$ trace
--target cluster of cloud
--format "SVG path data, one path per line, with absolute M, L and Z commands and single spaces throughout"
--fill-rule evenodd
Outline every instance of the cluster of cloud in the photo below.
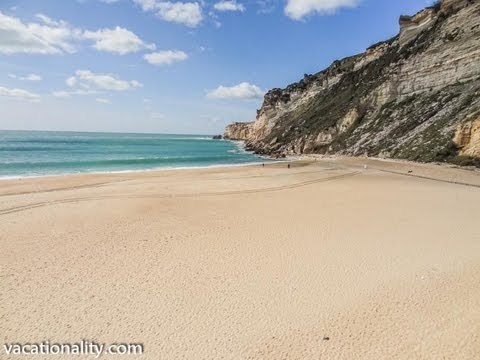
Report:
M 118 26 L 112 29 L 101 29 L 94 31 L 80 29 L 72 26 L 66 22 L 54 20 L 43 14 L 36 14 L 37 22 L 24 23 L 20 19 L 0 13 L 0 53 L 7 54 L 24 53 L 47 54 L 74 53 L 77 49 L 77 42 L 81 40 L 88 40 L 93 42 L 92 46 L 97 50 L 122 55 L 143 50 L 155 51 L 155 44 L 146 42 L 130 31 Z M 197 27 L 203 20 L 202 5 L 197 2 L 175 2 L 155 0 L 133 0 L 143 11 L 152 12 L 163 20 L 181 24 L 191 27 Z M 337 8 L 357 6 L 360 0 L 288 0 L 285 9 L 285 14 L 295 20 L 300 20 L 312 13 L 333 13 Z M 218 12 L 233 11 L 245 11 L 244 5 L 234 0 L 223 0 L 214 4 L 213 8 Z M 110 4 L 117 1 L 105 0 Z M 214 13 L 211 13 L 217 23 Z
M 155 13 L 161 19 L 185 25 L 191 27 L 196 27 L 201 23 L 204 17 L 202 6 L 203 2 L 173 2 L 158 0 L 133 0 L 143 11 Z M 313 13 L 324 14 L 334 13 L 338 8 L 357 6 L 361 0 L 288 0 L 284 9 L 285 15 L 294 20 L 301 20 Z M 213 5 L 214 10 L 219 12 L 234 11 L 245 12 L 245 6 L 235 0 L 221 0 Z M 264 0 L 259 0 L 258 4 L 261 8 L 259 13 L 270 12 L 273 5 Z M 210 12 L 209 14 L 217 25 L 220 25 L 214 12 Z
M 89 41 L 91 46 L 98 51 L 121 55 L 144 51 L 143 60 L 153 65 L 169 65 L 186 60 L 188 56 L 185 52 L 178 50 L 157 50 L 156 44 L 145 41 L 131 31 L 119 26 L 94 30 L 84 30 L 73 26 L 62 20 L 55 20 L 43 14 L 35 14 L 36 21 L 27 23 L 15 17 L 6 15 L 0 12 L 0 54 L 71 54 L 77 51 L 80 43 Z M 83 95 L 102 94 L 108 91 L 123 91 L 143 87 L 141 83 L 135 80 L 126 81 L 112 74 L 97 74 L 87 70 L 77 70 L 74 75 L 67 79 L 68 90 L 52 92 L 53 96 L 66 98 L 75 95 Z M 201 24 L 204 18 L 203 12 L 204 2 L 176 2 L 157 0 L 131 0 L 145 12 L 152 12 L 160 19 L 194 28 Z M 294 20 L 302 20 L 310 14 L 330 14 L 340 8 L 355 7 L 362 0 L 288 0 L 284 10 L 286 16 Z M 264 91 L 256 85 L 245 82 L 230 87 L 221 85 L 207 93 L 207 99 L 258 99 L 264 95 Z M 215 12 L 245 12 L 245 6 L 235 0 L 221 0 L 213 4 L 209 15 L 217 26 L 220 26 Z M 39 102 L 41 97 L 37 94 L 23 89 L 0 87 L 0 96 L 4 97 L 32 102 Z M 41 81 L 42 77 L 35 74 L 23 75 L 8 74 L 10 78 L 22 81 Z M 102 104 L 109 104 L 110 100 L 99 96 L 96 101 Z M 264 8 L 270 9 L 269 0 L 258 0 L 259 4 L 265 3 Z M 108 4 L 116 3 L 120 0 L 99 0 Z
M 23 23 L 20 19 L 0 13 L 0 53 L 7 54 L 24 53 L 47 54 L 73 53 L 77 50 L 76 41 L 87 40 L 93 41 L 93 47 L 98 50 L 122 55 L 143 50 L 156 50 L 155 44 L 145 42 L 132 32 L 124 28 L 118 26 L 112 29 L 103 29 L 92 31 L 76 28 L 64 21 L 56 21 L 43 14 L 36 14 L 37 22 Z M 181 24 L 191 27 L 197 27 L 203 20 L 202 5 L 198 2 L 175 2 L 155 0 L 132 0 L 144 11 L 154 13 L 163 20 Z M 295 20 L 301 20 L 312 13 L 327 14 L 343 7 L 356 7 L 361 0 L 288 0 L 285 9 L 285 14 Z M 223 0 L 214 4 L 213 8 L 218 12 L 233 11 L 245 12 L 245 6 L 235 0 Z M 111 3 L 118 2 L 114 0 L 104 0 L 104 2 Z M 215 14 L 211 12 L 216 24 Z
M 255 99 L 262 98 L 265 92 L 261 88 L 256 85 L 245 82 L 240 83 L 240 84 L 228 87 L 220 85 L 215 89 L 207 92 L 207 98 L 212 99 L 220 99 L 224 100 L 231 99 L 236 100 L 243 99 Z
M 204 5 L 203 1 L 197 2 L 175 2 L 156 0 L 133 0 L 143 11 L 153 13 L 159 18 L 163 20 L 180 24 L 194 28 L 201 24 L 205 17 L 203 11 L 202 5 Z M 213 5 L 213 9 L 218 12 L 233 11 L 245 12 L 245 5 L 236 2 L 236 0 L 224 0 L 218 2 Z M 215 23 L 217 23 L 215 14 L 211 12 L 208 14 L 213 18 Z
M 117 26 L 111 29 L 106 28 L 93 31 L 74 28 L 64 21 L 56 21 L 43 14 L 35 15 L 39 22 L 33 23 L 25 23 L 14 17 L 5 15 L 0 12 L 0 53 L 9 55 L 21 53 L 30 54 L 51 54 L 74 53 L 77 49 L 78 42 L 84 40 L 92 41 L 92 47 L 99 51 L 120 55 L 145 51 L 153 51 L 157 49 L 155 43 L 147 43 L 130 30 Z M 165 51 L 153 52 L 145 55 L 144 59 L 148 62 L 155 65 L 168 65 L 188 58 L 186 53 L 176 50 L 163 50 Z M 36 80 L 31 78 L 26 80 Z

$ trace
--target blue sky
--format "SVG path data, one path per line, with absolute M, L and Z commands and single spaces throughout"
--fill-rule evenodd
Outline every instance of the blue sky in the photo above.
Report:
M 361 52 L 370 45 L 398 34 L 398 18 L 400 14 L 412 14 L 429 4 L 424 0 L 398 1 L 372 0 L 247 0 L 169 2 L 158 0 L 32 0 L 18 1 L 2 0 L 0 7 L 0 129 L 22 129 L 213 134 L 222 132 L 225 125 L 234 121 L 252 121 L 261 104 L 264 91 L 274 87 L 283 87 L 302 78 L 304 73 L 314 73 L 328 66 L 332 61 Z

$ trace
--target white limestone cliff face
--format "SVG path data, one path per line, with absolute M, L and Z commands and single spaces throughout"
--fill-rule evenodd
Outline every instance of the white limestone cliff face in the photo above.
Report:
M 237 127 L 250 150 L 279 156 L 306 153 L 334 153 L 396 157 L 425 161 L 431 161 L 449 157 L 455 131 L 470 113 L 480 112 L 480 0 L 444 0 L 438 5 L 425 9 L 412 16 L 400 18 L 400 36 L 370 47 L 365 53 L 334 62 L 329 68 L 314 75 L 305 75 L 302 80 L 283 89 L 274 89 L 268 92 L 254 122 L 234 125 L 227 130 L 232 134 Z M 474 150 L 461 154 L 477 154 Z

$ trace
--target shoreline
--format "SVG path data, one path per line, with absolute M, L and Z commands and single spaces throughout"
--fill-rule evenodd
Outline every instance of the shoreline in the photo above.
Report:
M 67 173 L 52 174 L 8 176 L 0 176 L 0 182 L 15 180 L 54 179 L 64 179 L 70 177 L 85 177 L 92 176 L 113 175 L 146 174 L 176 171 L 223 169 L 249 167 L 265 164 L 265 166 L 285 163 L 308 162 L 337 162 L 348 161 L 356 163 L 356 166 L 361 166 L 361 163 L 378 162 L 389 165 L 395 165 L 417 167 L 432 167 L 440 169 L 456 170 L 468 172 L 480 175 L 480 169 L 475 167 L 464 167 L 448 163 L 426 163 L 418 162 L 402 159 L 378 158 L 374 157 L 359 157 L 339 155 L 307 154 L 303 155 L 288 156 L 281 159 L 264 156 L 256 155 L 267 162 L 258 161 L 235 164 L 216 164 L 200 166 L 163 167 L 144 169 L 120 170 Z
M 163 167 L 144 169 L 119 170 L 107 171 L 80 172 L 72 173 L 46 174 L 36 175 L 0 176 L 0 181 L 9 180 L 34 179 L 37 178 L 65 177 L 70 176 L 95 175 L 118 174 L 140 173 L 144 172 L 167 171 L 199 169 L 219 168 L 226 167 L 233 167 L 252 166 L 258 164 L 262 162 L 247 162 L 249 163 L 231 164 L 219 164 L 200 166 L 167 167 Z
M 103 186 L 111 183 L 157 179 L 176 177 L 192 177 L 194 184 L 197 176 L 202 177 L 224 173 L 233 174 L 245 172 L 259 172 L 266 175 L 268 171 L 280 172 L 284 170 L 294 176 L 297 168 L 317 168 L 321 171 L 328 169 L 365 173 L 389 174 L 409 178 L 415 178 L 427 181 L 440 182 L 476 188 L 480 187 L 480 170 L 460 168 L 447 164 L 418 163 L 403 160 L 334 156 L 309 156 L 293 157 L 264 163 L 260 162 L 228 165 L 216 165 L 205 167 L 162 168 L 157 169 L 110 172 L 78 173 L 72 174 L 35 176 L 12 178 L 0 178 L 0 197 L 6 196 L 33 193 L 30 189 L 35 188 L 34 193 L 38 193 L 81 188 L 88 188 L 94 186 Z M 287 168 L 286 163 L 291 165 L 291 169 Z M 260 166 L 265 163 L 265 167 Z

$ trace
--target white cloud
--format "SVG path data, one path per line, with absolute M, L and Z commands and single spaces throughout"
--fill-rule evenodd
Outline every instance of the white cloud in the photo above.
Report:
M 289 17 L 295 20 L 301 20 L 306 16 L 313 13 L 325 14 L 332 13 L 339 8 L 346 7 L 355 7 L 361 0 L 288 0 L 287 4 L 285 8 L 285 14 Z
M 178 62 L 186 60 L 188 56 L 185 52 L 176 50 L 165 50 L 144 55 L 144 59 L 151 64 L 156 65 L 169 65 Z
M 135 80 L 128 81 L 122 80 L 115 76 L 110 74 L 95 74 L 88 70 L 77 70 L 74 76 L 70 77 L 66 80 L 67 85 L 71 87 L 79 87 L 85 89 L 96 89 L 101 90 L 120 91 L 124 91 L 144 86 L 141 83 Z
M 42 14 L 36 14 L 41 23 L 24 23 L 17 18 L 6 15 L 0 12 L 0 53 L 7 54 L 23 53 L 38 54 L 47 54 L 70 53 L 75 52 L 75 48 L 71 42 L 80 36 L 81 32 L 77 29 L 73 28 L 63 21 L 55 21 Z
M 247 82 L 243 82 L 231 87 L 220 86 L 213 90 L 207 93 L 207 97 L 211 99 L 253 99 L 260 98 L 264 95 L 264 91 L 261 90 L 258 86 L 251 84 Z
M 37 94 L 21 89 L 11 89 L 3 87 L 0 87 L 0 96 L 5 97 L 12 99 L 33 102 L 39 102 L 41 97 Z
M 155 12 L 158 17 L 166 21 L 178 23 L 191 27 L 195 27 L 199 25 L 203 19 L 202 10 L 200 4 L 196 2 L 175 2 L 152 0 L 135 0 L 133 1 L 141 7 L 143 11 L 148 11 Z
M 35 74 L 31 74 L 24 76 L 20 76 L 13 74 L 8 74 L 9 77 L 13 79 L 24 81 L 41 81 L 42 79 L 43 78 L 39 75 Z
M 152 50 L 156 49 L 155 44 L 148 44 L 143 41 L 134 33 L 126 29 L 117 26 L 113 29 L 103 29 L 96 31 L 85 31 L 83 35 L 86 39 L 94 40 L 95 42 L 93 46 L 96 50 L 110 52 L 122 55 L 133 52 L 137 52 L 145 49 Z
M 227 1 L 222 1 L 218 2 L 214 5 L 214 9 L 218 11 L 238 11 L 242 12 L 246 10 L 243 4 L 240 4 L 235 1 L 237 0 L 225 0 Z
M 97 98 L 94 100 L 98 103 L 103 104 L 111 104 L 111 101 L 109 99 L 101 98 Z

